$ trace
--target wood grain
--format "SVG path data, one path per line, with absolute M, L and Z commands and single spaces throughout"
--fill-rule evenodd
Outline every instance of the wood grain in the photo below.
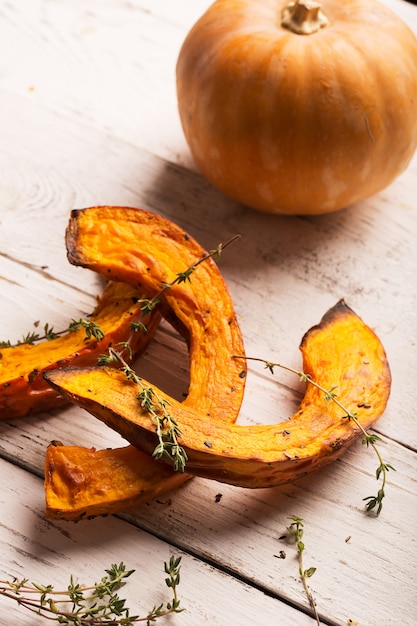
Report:
M 29 566 L 36 576 L 35 582 L 46 584 L 52 580 L 57 590 L 66 589 L 75 559 L 77 563 L 77 583 L 86 584 L 98 580 L 112 563 L 124 562 L 129 569 L 136 570 L 120 593 L 137 612 L 144 616 L 156 605 L 171 600 L 171 595 L 164 582 L 163 564 L 173 554 L 182 558 L 181 583 L 181 597 L 185 612 L 175 617 L 175 621 L 186 626 L 203 622 L 215 624 L 254 622 L 261 613 L 267 624 L 278 618 L 302 626 L 311 624 L 311 619 L 282 602 L 202 561 L 131 525 L 113 517 L 97 520 L 87 524 L 65 525 L 46 522 L 41 513 L 41 481 L 4 461 L 0 461 L 1 474 L 7 486 L 2 492 L 0 499 L 3 513 L 1 526 L 3 553 L 0 569 L 0 578 L 25 577 Z M 2 623 L 35 626 L 34 617 L 12 606 L 7 609 L 1 605 Z M 222 602 L 221 597 L 227 598 L 227 605 Z
M 264 216 L 225 198 L 202 179 L 192 163 L 179 125 L 175 97 L 175 61 L 183 37 L 210 1 L 133 0 L 128 2 L 20 0 L 0 5 L 0 38 L 5 51 L 0 64 L 0 339 L 19 339 L 38 320 L 60 327 L 90 311 L 103 284 L 93 273 L 71 266 L 66 260 L 64 233 L 70 210 L 100 203 L 139 206 L 172 218 L 209 249 L 238 232 L 243 237 L 221 257 L 220 266 L 232 293 L 249 354 L 300 368 L 299 343 L 303 334 L 341 297 L 377 332 L 386 347 L 394 379 L 390 403 L 375 428 L 383 437 L 381 453 L 398 471 L 390 472 L 383 512 L 378 519 L 364 515 L 362 498 L 376 492 L 376 458 L 359 443 L 332 466 L 281 489 L 251 491 L 196 479 L 168 497 L 117 518 L 98 519 L 83 525 L 45 522 L 42 477 L 45 448 L 51 439 L 98 447 L 124 444 L 118 435 L 75 407 L 0 424 L 0 463 L 3 488 L 0 497 L 1 572 L 62 585 L 73 572 L 83 580 L 96 578 L 113 562 L 123 560 L 139 572 L 129 596 L 147 611 L 164 592 L 162 565 L 172 551 L 183 555 L 183 596 L 187 611 L 171 620 L 171 624 L 313 625 L 299 577 L 294 547 L 281 538 L 292 514 L 305 518 L 305 565 L 318 567 L 310 581 L 324 625 L 345 626 L 350 617 L 363 626 L 414 626 L 417 604 L 413 583 L 417 576 L 417 480 L 414 364 L 417 360 L 417 250 L 417 156 L 397 182 L 370 200 L 332 215 L 314 218 Z M 260 366 L 251 363 L 240 423 L 278 422 L 294 412 L 303 387 L 291 374 L 277 372 L 273 378 Z M 187 389 L 188 367 L 185 345 L 166 324 L 137 365 L 143 375 L 180 399 Z M 0 624 L 34 626 L 40 621 L 0 598 Z M 385 1 L 417 32 L 417 8 L 401 0 Z

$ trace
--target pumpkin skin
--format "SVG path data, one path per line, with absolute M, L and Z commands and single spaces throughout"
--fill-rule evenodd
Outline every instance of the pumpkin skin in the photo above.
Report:
M 178 107 L 184 133 L 197 167 L 212 184 L 234 200 L 261 211 L 283 214 L 321 214 L 338 210 L 375 194 L 392 182 L 407 166 L 417 146 L 417 40 L 409 28 L 389 9 L 374 0 L 322 0 L 321 5 L 329 24 L 310 35 L 298 34 L 281 25 L 281 14 L 288 0 L 217 0 L 195 24 L 182 45 L 176 67 Z

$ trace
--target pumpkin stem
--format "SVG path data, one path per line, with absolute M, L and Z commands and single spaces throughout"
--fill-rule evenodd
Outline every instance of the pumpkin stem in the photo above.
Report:
M 328 24 L 328 19 L 322 12 L 320 3 L 313 0 L 297 0 L 294 2 L 290 2 L 283 10 L 281 18 L 281 25 L 295 33 L 307 35 L 312 34 L 316 32 Z

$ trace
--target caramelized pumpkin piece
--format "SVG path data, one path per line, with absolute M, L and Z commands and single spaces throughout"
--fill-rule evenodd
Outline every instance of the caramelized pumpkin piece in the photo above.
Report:
M 111 280 L 123 282 L 144 290 L 151 295 L 159 293 L 163 283 L 169 283 L 204 255 L 206 251 L 186 232 L 168 219 L 148 211 L 133 208 L 101 206 L 72 211 L 66 235 L 68 258 L 72 264 L 88 268 Z M 184 327 L 189 332 L 190 364 L 190 385 L 186 403 L 204 415 L 221 414 L 229 421 L 235 420 L 242 402 L 246 365 L 232 358 L 232 354 L 242 353 L 243 343 L 228 288 L 213 258 L 208 258 L 191 273 L 190 281 L 178 283 L 160 295 L 160 311 L 183 332 Z
M 305 395 L 298 410 L 289 420 L 273 425 L 243 426 L 206 416 L 170 399 L 170 412 L 180 426 L 182 433 L 181 444 L 189 455 L 186 467 L 189 473 L 244 487 L 269 487 L 292 481 L 338 458 L 361 434 L 356 424 L 346 419 L 343 412 L 336 403 L 327 401 L 324 393 L 311 384 L 307 384 Z M 326 390 L 336 389 L 339 402 L 351 412 L 355 412 L 360 423 L 365 429 L 369 428 L 384 411 L 390 392 L 390 372 L 383 347 L 375 333 L 341 300 L 337 305 L 328 311 L 319 324 L 307 332 L 301 343 L 304 372 Z M 151 454 L 157 443 L 154 423 L 137 400 L 137 387 L 118 370 L 94 367 L 87 369 L 67 369 L 45 373 L 49 383 L 69 400 L 84 408 L 118 432 L 134 445 Z
M 216 264 L 211 258 L 206 258 L 192 273 L 191 280 L 177 284 L 161 294 L 159 307 L 162 312 L 188 339 L 190 354 L 190 383 L 188 397 L 179 406 L 192 408 L 204 417 L 231 422 L 236 420 L 243 397 L 247 363 L 231 358 L 234 353 L 244 354 L 243 342 L 228 289 Z M 151 296 L 159 292 L 163 283 L 170 283 L 177 274 L 186 270 L 207 253 L 195 240 L 179 227 L 165 218 L 143 210 L 120 207 L 94 207 L 72 213 L 67 232 L 68 257 L 72 263 L 87 267 L 114 280 L 120 280 L 144 289 Z M 172 468 L 152 458 L 153 447 L 145 452 L 134 447 L 97 451 L 74 446 L 50 445 L 47 451 L 45 466 L 46 517 L 72 520 L 117 512 L 144 503 L 183 483 L 191 477 L 188 473 L 174 472 Z M 128 479 L 119 481 L 124 474 Z M 114 474 L 114 481 L 108 480 Z
M 49 341 L 44 341 L 34 344 L 23 343 L 12 347 L 0 348 L 0 419 L 10 419 L 49 410 L 64 404 L 64 399 L 46 383 L 43 377 L 45 371 L 73 365 L 84 366 L 95 363 L 99 355 L 107 350 L 110 345 L 129 340 L 134 358 L 148 344 L 155 332 L 161 316 L 155 309 L 152 320 L 148 317 L 148 334 L 132 333 L 130 324 L 138 319 L 141 313 L 139 300 L 143 297 L 143 293 L 131 286 L 118 283 L 109 283 L 88 320 L 96 323 L 105 334 L 104 338 L 98 341 L 92 337 L 86 341 L 86 330 L 82 327 L 73 332 L 68 332 Z
M 49 518 L 77 521 L 86 518 L 115 513 L 143 504 L 182 485 L 186 479 L 192 477 L 179 472 L 174 472 L 170 466 L 164 465 L 132 446 L 113 449 L 96 450 L 78 446 L 64 446 L 58 442 L 52 442 L 48 448 L 48 460 L 49 474 L 47 478 L 48 491 L 47 498 Z

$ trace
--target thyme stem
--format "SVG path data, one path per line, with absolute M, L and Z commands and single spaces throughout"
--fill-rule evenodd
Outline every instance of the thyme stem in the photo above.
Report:
M 299 569 L 299 574 L 308 600 L 318 626 L 320 626 L 320 621 L 315 601 L 308 584 L 308 579 L 315 573 L 316 569 L 314 566 L 307 569 L 304 568 L 303 559 L 303 555 L 305 547 L 304 543 L 302 539 L 304 531 L 304 526 L 303 519 L 296 516 L 292 516 L 288 518 L 293 521 L 287 529 L 290 535 L 294 540 L 296 544 L 297 550 Z
M 156 390 L 148 384 L 144 384 L 144 379 L 139 376 L 127 363 L 124 359 L 121 352 L 119 352 L 114 348 L 110 347 L 107 354 L 100 357 L 98 361 L 99 365 L 109 364 L 112 362 L 119 362 L 121 365 L 121 369 L 129 380 L 138 386 L 138 392 L 137 397 L 142 408 L 147 411 L 155 424 L 156 432 L 158 439 L 158 443 L 153 452 L 153 458 L 159 459 L 165 456 L 172 462 L 175 471 L 184 471 L 186 462 L 188 457 L 184 448 L 180 445 L 179 440 L 181 436 L 181 431 L 176 420 L 172 416 L 169 411 L 169 401 L 158 394 Z M 126 344 L 121 344 L 126 348 Z
M 160 290 L 151 298 L 142 300 L 142 316 L 138 322 L 134 322 L 131 326 L 133 330 L 138 330 L 146 332 L 146 327 L 141 320 L 142 320 L 144 315 L 151 313 L 160 300 L 161 296 L 168 290 L 177 284 L 188 282 L 191 282 L 191 276 L 198 266 L 210 258 L 219 259 L 224 249 L 240 238 L 240 234 L 236 234 L 223 244 L 219 243 L 217 247 L 206 253 L 186 269 L 177 273 L 175 278 L 171 281 L 167 283 L 162 283 Z
M 274 375 L 274 368 L 279 368 L 297 375 L 302 382 L 310 383 L 324 394 L 325 402 L 333 401 L 343 412 L 343 418 L 354 422 L 357 427 L 363 435 L 362 444 L 372 448 L 377 457 L 379 464 L 376 470 L 376 477 L 377 481 L 382 477 L 381 485 L 377 492 L 376 496 L 369 496 L 363 499 L 366 503 L 366 513 L 375 510 L 377 517 L 381 513 L 387 480 L 387 475 L 389 470 L 395 471 L 395 468 L 389 463 L 384 462 L 378 447 L 376 443 L 382 439 L 375 433 L 369 434 L 359 421 L 356 413 L 348 410 L 337 398 L 336 387 L 332 387 L 328 390 L 318 383 L 308 374 L 285 365 L 278 363 L 274 363 L 258 357 L 250 357 L 235 355 L 235 358 L 242 358 L 263 363 L 265 367 Z
M 159 618 L 183 611 L 178 596 L 178 587 L 180 580 L 180 567 L 181 557 L 171 556 L 170 561 L 164 564 L 164 570 L 167 575 L 164 582 L 172 592 L 172 600 L 166 604 L 162 603 L 152 608 L 145 617 L 130 614 L 130 610 L 126 605 L 126 600 L 120 598 L 117 592 L 125 584 L 125 579 L 132 574 L 135 570 L 127 570 L 123 562 L 118 565 L 112 565 L 110 569 L 105 570 L 106 574 L 99 582 L 89 586 L 82 586 L 75 582 L 72 574 L 67 589 L 60 591 L 54 589 L 52 585 L 42 585 L 35 583 L 29 583 L 29 579 L 15 579 L 11 581 L 0 581 L 0 595 L 16 601 L 19 605 L 43 618 L 63 624 L 72 624 L 76 626 L 132 626 L 137 623 L 142 622 L 149 624 Z M 71 604 L 71 609 L 63 608 Z
M 81 327 L 85 329 L 85 341 L 88 341 L 92 338 L 99 342 L 104 338 L 104 334 L 99 325 L 95 322 L 82 319 L 76 320 L 73 319 L 66 329 L 59 331 L 54 331 L 54 328 L 47 323 L 43 326 L 44 334 L 42 335 L 34 331 L 30 331 L 14 344 L 8 340 L 4 341 L 0 341 L 0 348 L 8 347 L 12 348 L 24 344 L 32 345 L 41 341 L 50 341 L 64 334 L 78 331 Z

